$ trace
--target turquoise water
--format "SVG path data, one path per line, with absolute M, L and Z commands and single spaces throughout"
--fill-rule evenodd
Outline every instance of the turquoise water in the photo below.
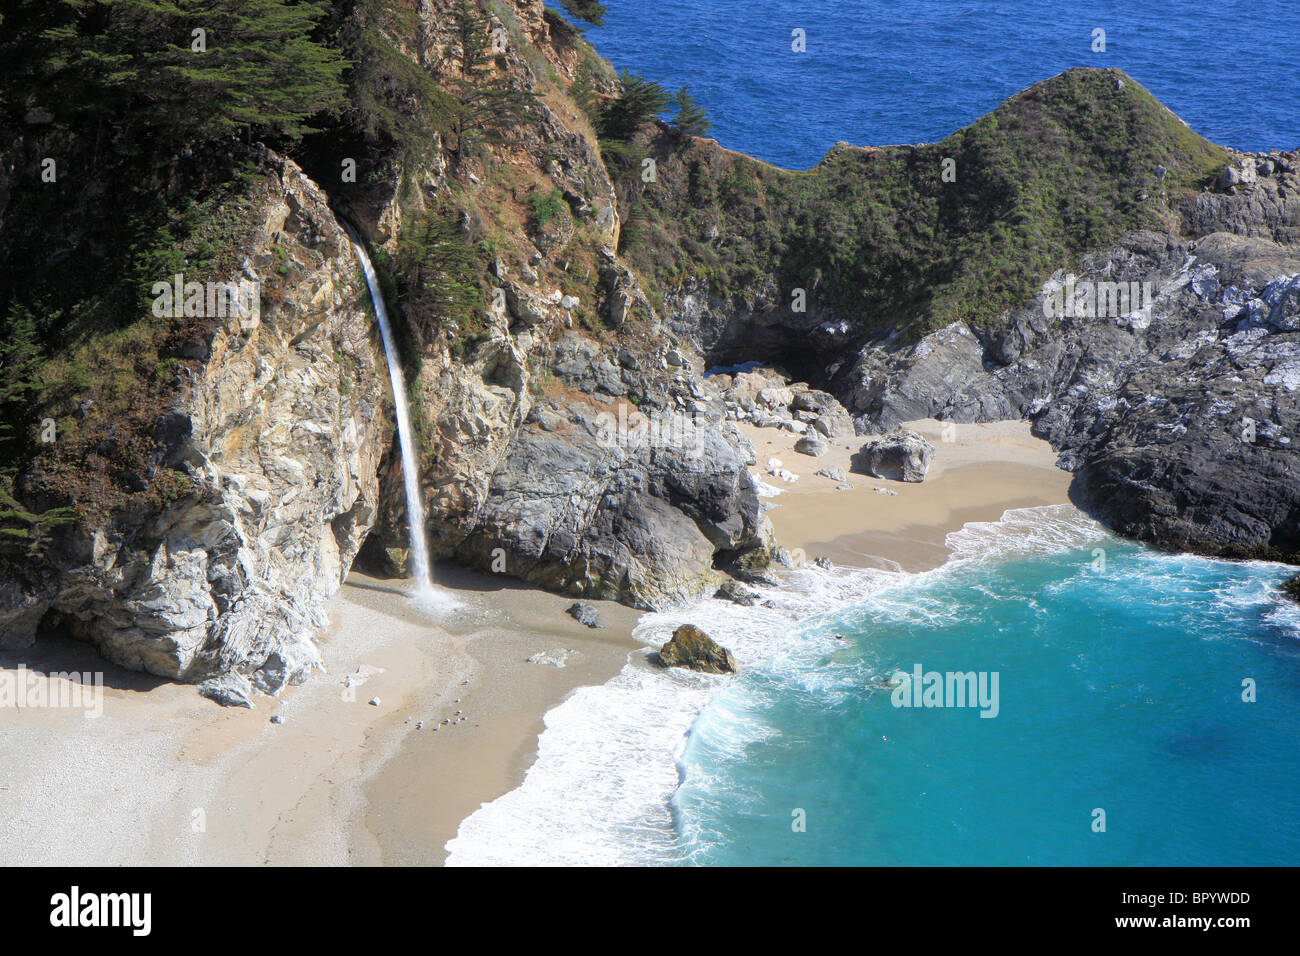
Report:
M 1053 555 L 967 561 L 887 586 L 858 606 L 814 617 L 789 636 L 790 651 L 753 667 L 713 698 L 693 727 L 681 764 L 684 782 L 672 801 L 683 858 L 700 864 L 1133 865 L 1297 865 L 1300 857 L 1300 651 L 1295 609 L 1278 601 L 1275 589 L 1289 569 L 1262 563 L 1238 564 L 1162 554 L 1107 538 L 1101 567 L 1091 546 Z M 998 716 L 983 719 L 976 708 L 897 708 L 881 677 L 922 664 L 924 671 L 998 672 Z M 1255 681 L 1257 702 L 1243 703 L 1243 679 Z M 1105 810 L 1105 832 L 1094 832 L 1094 809 Z M 806 831 L 794 832 L 796 810 L 805 812 Z

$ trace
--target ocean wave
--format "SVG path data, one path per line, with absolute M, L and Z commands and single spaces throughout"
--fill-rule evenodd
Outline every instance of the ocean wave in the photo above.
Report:
M 1083 548 L 1115 540 L 1105 527 L 1071 505 L 1055 505 L 1009 510 L 997 522 L 971 522 L 946 536 L 945 543 L 951 553 L 950 562 L 988 561 L 1016 557 L 1047 555 Z

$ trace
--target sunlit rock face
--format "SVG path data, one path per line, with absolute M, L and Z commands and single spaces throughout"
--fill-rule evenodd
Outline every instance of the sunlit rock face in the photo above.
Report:
M 0 632 L 7 647 L 31 643 L 42 618 L 92 642 L 111 661 L 167 677 L 195 680 L 237 668 L 265 691 L 303 680 L 320 661 L 312 637 L 325 622 L 321 607 L 338 588 L 375 518 L 378 496 L 377 465 L 392 437 L 384 407 L 386 374 L 383 355 L 365 310 L 366 289 L 350 244 L 319 188 L 288 160 L 253 190 L 258 222 L 237 278 L 261 285 L 260 313 L 226 315 L 212 338 L 200 371 L 179 388 L 173 408 L 159 426 L 168 464 L 191 476 L 194 492 L 155 513 L 123 517 L 107 529 L 75 534 L 60 565 L 38 591 L 24 593 L 12 584 L 0 598 Z

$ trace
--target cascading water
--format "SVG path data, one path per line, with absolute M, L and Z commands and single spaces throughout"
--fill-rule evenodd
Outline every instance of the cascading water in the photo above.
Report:
M 419 603 L 448 605 L 448 598 L 433 585 L 425 532 L 425 515 L 419 492 L 418 470 L 404 378 L 385 305 L 372 262 L 360 241 L 352 235 L 352 243 L 360 261 L 378 321 L 389 370 L 395 406 L 407 512 L 412 571 L 415 590 L 413 596 Z

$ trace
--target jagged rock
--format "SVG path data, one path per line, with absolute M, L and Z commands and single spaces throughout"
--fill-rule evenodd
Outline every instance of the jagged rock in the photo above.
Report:
M 580 623 L 590 628 L 598 628 L 602 627 L 596 608 L 585 602 L 574 602 L 565 610 L 568 614 Z
M 736 672 L 736 663 L 731 653 L 716 643 L 695 625 L 686 624 L 676 628 L 672 637 L 658 652 L 658 663 L 665 667 L 684 667 L 702 672 L 719 674 Z
M 526 327 L 541 325 L 550 318 L 550 310 L 544 298 L 540 295 L 508 282 L 504 288 L 510 314 L 522 325 Z
M 303 684 L 314 671 L 324 667 L 315 645 L 309 642 L 300 642 L 296 644 L 284 644 L 277 650 L 270 653 L 263 664 L 251 674 L 251 680 L 257 691 L 276 697 L 286 686 Z
M 776 550 L 775 545 L 763 548 L 757 548 L 744 552 L 729 562 L 728 572 L 742 581 L 758 584 L 773 585 L 779 583 L 772 573 Z
M 753 412 L 758 407 L 760 393 L 770 388 L 784 388 L 784 380 L 780 373 L 772 369 L 757 368 L 735 373 L 726 392 L 726 398 L 749 412 Z
M 758 402 L 771 408 L 786 407 L 790 405 L 794 398 L 793 392 L 790 388 L 782 386 L 768 386 L 759 390 L 757 397 Z
M 388 562 L 388 572 L 395 577 L 405 577 L 409 574 L 410 549 L 406 547 L 388 547 L 383 550 Z
M 843 468 L 836 466 L 820 469 L 815 474 L 840 483 L 848 482 L 848 477 Z
M 941 416 L 956 422 L 991 421 L 1014 417 L 1013 408 L 1002 386 L 985 367 L 985 347 L 964 322 L 957 322 L 910 345 L 895 337 L 868 343 L 861 351 L 856 362 L 838 377 L 847 393 L 845 405 L 859 416 L 860 432 L 895 428 L 903 422 Z
M 789 569 L 794 569 L 800 566 L 800 561 L 796 559 L 795 554 L 788 549 L 778 546 L 773 549 L 773 554 L 772 558 L 774 562 L 782 567 Z
M 854 469 L 878 478 L 886 478 L 910 482 L 920 482 L 925 478 L 935 447 L 924 438 L 916 433 L 900 429 L 883 436 L 867 440 L 853 458 Z
M 1295 602 L 1300 603 L 1300 574 L 1288 578 L 1282 585 L 1281 590 L 1285 595 Z
M 854 433 L 853 419 L 843 405 L 827 392 L 811 389 L 800 389 L 795 391 L 789 408 L 795 412 L 807 412 L 814 416 L 809 422 L 809 426 L 829 439 L 842 435 L 850 435 Z
M 237 672 L 230 672 L 209 679 L 199 683 L 197 688 L 200 695 L 225 707 L 238 707 L 253 708 L 253 688 L 247 677 Z
M 724 599 L 743 606 L 752 606 L 759 602 L 759 595 L 738 581 L 728 579 L 722 584 L 715 593 L 715 598 Z
M 760 513 L 756 486 L 747 466 L 753 451 L 743 447 L 728 425 L 667 410 L 646 414 L 626 404 L 604 408 L 568 399 L 545 403 L 564 422 L 563 427 L 548 431 L 526 423 L 518 432 L 492 476 L 480 523 L 468 533 L 456 551 L 462 558 L 487 569 L 492 566 L 494 549 L 504 548 L 510 572 L 547 588 L 580 596 L 618 600 L 649 609 L 714 592 L 721 581 L 717 566 L 727 567 L 761 549 L 771 533 L 768 519 Z

